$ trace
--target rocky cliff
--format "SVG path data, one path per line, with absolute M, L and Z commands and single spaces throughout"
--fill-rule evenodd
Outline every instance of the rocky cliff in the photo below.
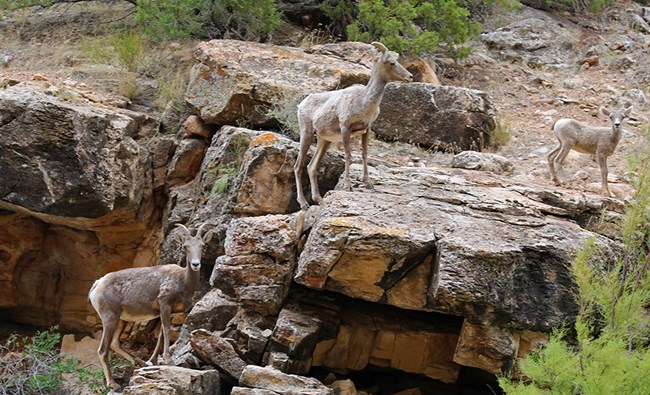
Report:
M 447 163 L 404 167 L 410 158 L 372 154 L 370 174 L 375 190 L 361 188 L 361 168 L 352 166 L 353 191 L 346 191 L 338 184 L 343 168 L 342 155 L 333 148 L 318 171 L 325 202 L 302 212 L 296 203 L 293 167 L 299 146 L 293 138 L 273 131 L 289 121 L 277 114 L 307 94 L 367 81 L 376 52 L 372 46 L 358 43 L 318 46 L 307 49 L 219 40 L 199 44 L 186 99 L 193 114 L 181 120 L 180 127 L 164 135 L 157 119 L 145 113 L 82 100 L 70 101 L 34 82 L 4 79 L 0 100 L 0 304 L 4 318 L 20 324 L 42 326 L 59 324 L 69 332 L 95 332 L 102 326 L 85 298 L 94 279 L 119 268 L 179 263 L 182 253 L 175 238 L 175 223 L 194 227 L 207 222 L 212 236 L 204 251 L 202 282 L 193 311 L 175 318 L 174 362 L 183 367 L 139 369 L 125 393 L 146 393 L 152 386 L 175 387 L 164 380 L 183 382 L 196 393 L 235 385 L 232 394 L 333 393 L 334 388 L 383 388 L 387 394 L 415 387 L 448 393 L 471 387 L 482 394 L 497 374 L 515 372 L 516 361 L 544 342 L 549 330 L 572 321 L 576 312 L 569 264 L 586 239 L 593 237 L 605 252 L 618 249 L 617 226 L 624 209 L 623 200 L 517 179 L 491 172 L 454 167 Z M 376 131 L 381 138 L 452 150 L 485 149 L 495 132 L 496 106 L 485 91 L 420 82 L 389 85 Z M 155 332 L 156 322 L 126 328 L 130 345 L 147 349 Z M 484 40 L 509 55 L 496 34 Z M 550 55 L 544 62 L 571 62 Z M 493 163 L 473 168 L 497 169 Z

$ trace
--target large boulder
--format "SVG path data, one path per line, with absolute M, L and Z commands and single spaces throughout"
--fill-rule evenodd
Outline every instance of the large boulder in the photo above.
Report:
M 286 103 L 293 105 L 302 97 L 310 93 L 344 88 L 355 83 L 366 83 L 370 75 L 370 69 L 362 65 L 344 61 L 336 57 L 306 53 L 297 48 L 232 40 L 213 40 L 198 44 L 195 55 L 198 62 L 192 70 L 191 79 L 186 96 L 187 103 L 195 109 L 206 123 L 221 125 L 236 125 L 243 122 L 256 127 L 273 125 L 275 121 L 269 112 L 273 104 Z M 367 44 L 361 44 L 369 54 L 379 54 L 375 48 Z
M 316 379 L 302 376 L 287 374 L 271 367 L 261 367 L 253 365 L 249 365 L 244 370 L 240 380 L 240 386 L 244 387 L 255 388 L 272 391 L 286 395 L 333 395 L 334 391 L 323 384 Z
M 40 214 L 64 217 L 98 218 L 120 209 L 137 210 L 150 190 L 142 185 L 151 166 L 149 154 L 128 136 L 139 126 L 134 119 L 110 110 L 91 106 L 75 105 L 41 93 L 14 86 L 0 92 L 0 167 L 4 173 L 0 180 L 0 198 L 6 207 L 7 203 Z
M 140 368 L 136 370 L 130 380 L 129 384 L 123 391 L 123 395 L 148 395 L 152 394 L 167 395 L 186 395 L 217 394 L 221 394 L 221 383 L 219 375 L 216 370 L 194 370 L 181 367 L 171 366 L 152 366 Z
M 568 219 L 567 211 L 533 199 L 534 195 L 517 188 L 503 187 L 500 180 L 486 174 L 466 172 L 453 175 L 431 168 L 381 168 L 381 174 L 370 174 L 380 180 L 373 193 L 333 191 L 326 198 L 299 259 L 295 281 L 311 288 L 334 291 L 355 298 L 414 310 L 435 311 L 464 317 L 472 323 L 487 323 L 531 330 L 548 330 L 571 319 L 577 310 L 573 296 L 574 285 L 568 265 L 586 238 L 596 237 L 600 246 L 616 248 L 611 240 L 579 227 Z M 598 218 L 600 211 L 582 203 L 582 213 L 572 215 Z M 352 177 L 360 177 L 359 166 L 354 165 Z M 601 209 L 608 201 L 600 199 Z
M 139 113 L 113 110 L 82 103 L 71 103 L 43 93 L 35 88 L 20 84 L 0 91 L 0 167 L 3 173 L 0 179 L 0 254 L 5 262 L 0 268 L 0 306 L 6 309 L 7 317 L 17 322 L 40 326 L 60 325 L 67 330 L 86 330 L 98 321 L 95 315 L 90 315 L 87 293 L 94 280 L 107 272 L 137 265 L 150 265 L 156 262 L 157 223 L 155 216 L 157 208 L 153 198 L 153 176 L 152 155 L 135 140 L 147 119 Z
M 534 67 L 550 66 L 555 67 L 574 67 L 576 56 L 575 51 L 571 50 L 577 43 L 580 36 L 578 27 L 573 23 L 565 19 L 560 20 L 544 12 L 523 6 L 521 10 L 516 11 L 504 26 L 492 32 L 482 33 L 480 38 L 485 45 L 501 57 L 516 62 L 522 62 Z
M 372 128 L 378 138 L 390 141 L 394 140 L 417 144 L 424 147 L 451 151 L 468 150 L 480 150 L 489 145 L 491 135 L 496 126 L 495 119 L 496 111 L 486 92 L 471 89 L 422 83 L 396 84 L 387 84 L 380 108 L 380 113 Z

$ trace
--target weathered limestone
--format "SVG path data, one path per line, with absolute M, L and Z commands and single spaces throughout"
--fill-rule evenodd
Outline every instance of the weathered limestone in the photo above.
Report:
M 378 138 L 390 141 L 396 140 L 447 151 L 480 150 L 489 145 L 491 133 L 496 129 L 495 117 L 496 111 L 486 92 L 464 88 L 423 83 L 410 83 L 408 84 L 388 84 L 380 107 L 381 113 L 373 124 L 373 130 Z
M 436 311 L 464 317 L 473 323 L 487 322 L 532 330 L 547 330 L 565 321 L 577 311 L 572 295 L 573 284 L 567 265 L 587 237 L 597 236 L 562 218 L 570 216 L 568 212 L 532 199 L 516 188 L 503 188 L 500 180 L 486 175 L 469 172 L 454 176 L 432 168 L 419 169 L 409 168 L 391 169 L 383 168 L 380 182 L 373 193 L 334 191 L 326 198 L 299 259 L 295 281 L 312 288 L 335 291 L 355 298 L 426 311 Z M 581 216 L 597 216 L 598 211 L 583 205 Z M 598 238 L 600 244 L 612 249 L 611 240 Z
M 207 144 L 203 139 L 197 138 L 186 138 L 181 141 L 171 161 L 167 175 L 167 184 L 171 187 L 181 183 L 185 183 L 191 180 L 197 173 L 201 165 Z
M 252 139 L 243 159 L 239 174 L 233 181 L 234 212 L 249 215 L 276 214 L 296 212 L 299 208 L 296 197 L 295 177 L 293 171 L 293 166 L 298 154 L 298 144 L 278 134 L 267 132 L 257 135 Z M 340 152 L 331 152 L 325 156 L 319 169 L 318 174 L 322 190 L 326 191 L 334 188 L 344 168 L 344 163 Z
M 262 367 L 254 365 L 247 365 L 240 379 L 240 386 L 274 391 L 281 394 L 288 395 L 333 395 L 334 391 L 313 378 L 287 374 L 271 367 Z
M 0 153 L 0 166 L 3 170 L 3 176 L 0 180 L 0 198 L 4 204 L 8 203 L 39 214 L 63 217 L 98 218 L 120 209 L 137 210 L 150 191 L 138 181 L 144 181 L 146 173 L 150 170 L 150 156 L 128 135 L 139 126 L 134 119 L 116 112 L 97 107 L 76 105 L 30 90 L 16 86 L 0 91 Z
M 517 11 L 516 18 L 500 28 L 494 31 L 481 34 L 481 41 L 487 45 L 493 52 L 506 59 L 527 64 L 534 67 L 550 66 L 555 67 L 574 67 L 576 51 L 567 51 L 566 48 L 571 48 L 579 38 L 577 25 L 565 19 L 561 22 L 553 18 L 547 13 L 524 6 Z
M 513 165 L 510 160 L 500 155 L 474 151 L 462 151 L 454 156 L 452 160 L 451 167 L 456 168 L 461 168 L 471 170 L 478 170 L 490 172 L 497 174 L 505 174 L 510 173 L 513 169 Z
M 224 254 L 223 247 L 230 219 L 236 215 L 247 215 L 282 214 L 299 211 L 295 196 L 296 191 L 293 170 L 293 165 L 298 152 L 298 145 L 287 138 L 271 132 L 262 132 L 228 126 L 223 126 L 213 137 L 210 146 L 206 152 L 198 174 L 188 184 L 181 184 L 171 188 L 167 208 L 169 224 L 182 223 L 189 224 L 202 222 L 206 217 L 215 226 L 211 229 L 214 234 L 210 243 L 206 246 L 204 255 L 206 260 L 213 260 Z M 319 174 L 322 190 L 326 191 L 334 188 L 344 167 L 342 156 L 332 151 L 325 156 Z M 178 262 L 180 254 L 171 232 L 164 241 L 162 261 L 166 263 Z
M 238 219 L 231 221 L 225 240 L 225 254 L 217 259 L 209 282 L 227 295 L 241 302 L 250 309 L 264 315 L 274 315 L 279 312 L 288 293 L 295 264 L 295 258 L 293 252 L 300 230 L 295 228 L 301 223 L 297 219 L 302 215 L 301 213 L 292 216 L 284 215 L 276 215 Z
M 123 395 L 148 395 L 152 394 L 165 395 L 187 395 L 220 394 L 221 388 L 219 373 L 215 370 L 195 370 L 173 366 L 152 366 L 137 369 L 132 376 L 128 386 L 124 390 Z
M 189 343 L 192 331 L 199 329 L 210 331 L 224 330 L 229 322 L 235 315 L 239 308 L 239 304 L 225 298 L 218 289 L 212 289 L 205 294 L 192 308 L 184 322 L 177 342 L 172 349 L 174 359 L 179 359 L 186 350 L 184 346 Z
M 236 125 L 238 121 L 244 120 L 253 126 L 269 126 L 273 118 L 268 113 L 271 104 L 291 101 L 309 93 L 343 88 L 356 83 L 364 83 L 369 79 L 370 69 L 362 65 L 344 61 L 333 57 L 306 53 L 296 48 L 234 40 L 214 40 L 198 44 L 195 54 L 198 64 L 194 66 L 186 97 L 187 101 L 207 124 Z M 375 53 L 369 45 L 365 45 L 369 53 Z
M 202 359 L 226 374 L 235 381 L 238 381 L 243 371 L 246 366 L 246 362 L 239 356 L 231 343 L 227 340 L 203 329 L 195 330 L 191 335 L 191 343 L 195 353 Z
M 59 324 L 65 329 L 88 330 L 87 292 L 94 280 L 107 272 L 135 265 L 147 265 L 155 262 L 156 222 L 152 220 L 156 209 L 153 196 L 152 156 L 131 137 L 137 135 L 147 118 L 132 112 L 123 113 L 86 104 L 73 104 L 45 94 L 23 85 L 17 85 L 0 91 L 0 164 L 3 174 L 0 178 L 0 202 L 2 229 L 2 254 L 9 258 L 0 265 L 0 283 L 12 284 L 0 291 L 0 306 L 11 307 L 6 313 L 16 322 L 40 326 Z

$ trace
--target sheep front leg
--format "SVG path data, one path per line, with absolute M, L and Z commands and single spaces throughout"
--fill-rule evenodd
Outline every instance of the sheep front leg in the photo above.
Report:
M 610 190 L 609 192 L 607 179 L 608 175 L 607 160 L 607 155 L 599 153 L 597 157 L 601 172 L 602 181 L 601 190 L 601 194 L 608 197 L 611 197 Z
M 154 349 L 150 358 L 146 361 L 146 365 L 149 366 L 157 365 L 157 357 L 158 357 L 160 353 L 160 349 L 162 345 L 163 332 L 162 325 L 161 326 L 158 335 L 157 341 Z
M 350 129 L 345 125 L 341 125 L 341 132 L 342 142 L 344 147 L 345 159 L 345 171 L 344 182 L 345 190 L 352 191 L 352 185 L 350 177 L 350 168 L 352 160 L 351 149 L 351 138 Z
M 297 192 L 297 200 L 302 209 L 306 210 L 309 206 L 304 195 L 302 183 L 302 172 L 307 156 L 313 135 L 313 134 L 306 130 L 301 125 L 301 133 L 299 153 L 294 166 L 294 170 Z
M 164 341 L 163 356 L 164 363 L 167 365 L 171 365 L 172 361 L 170 355 L 169 334 L 171 322 L 171 308 L 170 304 L 166 301 L 159 301 L 160 305 L 160 315 L 163 337 Z
M 367 189 L 374 189 L 374 186 L 371 181 L 369 177 L 368 170 L 367 155 L 368 157 L 368 147 L 370 132 L 369 127 L 362 136 L 362 151 L 363 173 L 363 181 Z

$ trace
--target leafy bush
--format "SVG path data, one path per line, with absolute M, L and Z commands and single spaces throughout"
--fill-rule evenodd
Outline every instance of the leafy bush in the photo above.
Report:
M 469 54 L 469 49 L 459 46 L 478 33 L 479 25 L 471 21 L 469 11 L 454 0 L 362 0 L 357 3 L 342 0 L 333 5 L 325 4 L 322 9 L 331 19 L 347 24 L 347 39 L 366 42 L 380 41 L 392 50 L 409 55 L 419 55 L 437 50 L 440 44 L 446 44 L 448 53 L 459 58 Z
M 273 0 L 223 0 L 214 2 L 210 0 L 189 0 L 185 1 L 165 0 L 138 0 L 138 6 L 135 16 L 136 21 L 143 30 L 155 38 L 185 38 L 194 37 L 205 38 L 222 37 L 231 34 L 238 38 L 252 40 L 263 40 L 280 25 L 280 15 Z
M 544 348 L 534 351 L 521 363 L 521 373 L 527 378 L 525 382 L 513 381 L 507 378 L 500 378 L 499 383 L 507 394 L 644 394 L 650 387 L 650 303 L 650 126 L 646 132 L 648 139 L 643 153 L 631 160 L 633 172 L 632 181 L 637 192 L 626 213 L 621 225 L 623 240 L 622 252 L 615 257 L 606 257 L 598 247 L 594 239 L 589 240 L 572 264 L 572 271 L 578 287 L 577 301 L 580 308 L 574 327 L 575 337 L 569 337 L 566 330 L 556 330 L 550 337 L 550 341 Z
M 0 395 L 49 394 L 65 390 L 70 393 L 78 393 L 84 388 L 94 393 L 104 393 L 108 390 L 103 384 L 103 375 L 100 370 L 82 367 L 80 361 L 66 356 L 59 353 L 58 348 L 60 341 L 60 334 L 56 332 L 59 328 L 55 326 L 48 330 L 39 332 L 31 338 L 22 338 L 16 335 L 11 335 L 4 345 L 0 345 Z

